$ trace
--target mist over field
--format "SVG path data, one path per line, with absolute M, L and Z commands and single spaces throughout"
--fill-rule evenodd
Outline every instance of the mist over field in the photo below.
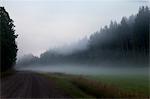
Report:
M 148 76 L 149 64 L 149 20 L 148 22 L 150 16 L 149 7 L 147 6 L 142 6 L 141 8 L 140 6 L 138 13 L 130 16 L 129 17 L 123 16 L 120 22 L 114 21 L 110 21 L 110 24 L 100 28 L 101 29 L 97 31 L 88 36 L 89 37 L 86 36 L 75 43 L 69 45 L 61 46 L 57 48 L 49 49 L 45 52 L 41 53 L 39 57 L 35 56 L 32 54 L 25 55 L 17 61 L 16 68 L 16 69 L 23 70 L 31 70 L 41 72 L 53 72 L 70 73 L 75 74 L 73 73 L 82 74 L 119 74 L 147 74 Z
M 149 99 L 150 97 L 150 54 L 150 11 L 150 0 L 0 0 L 0 55 L 1 53 L 0 62 L 0 90 L 0 98 L 74 98 L 72 99 L 81 98 L 90 98 L 94 99 L 105 98 L 132 98 Z
M 121 67 L 106 66 L 88 65 L 89 66 L 85 65 L 87 66 L 80 64 L 81 65 L 73 64 L 75 65 L 71 64 L 61 64 L 59 65 L 48 65 L 46 66 L 42 65 L 21 67 L 16 67 L 17 70 L 23 70 L 32 71 L 39 72 L 43 72 L 47 73 L 45 72 L 60 73 L 70 74 L 83 75 L 148 75 L 149 71 L 149 68 L 147 67 L 142 68 L 140 67 L 123 67 L 119 66 Z

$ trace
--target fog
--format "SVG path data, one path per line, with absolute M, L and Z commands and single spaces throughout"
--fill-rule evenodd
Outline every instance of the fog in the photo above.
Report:
M 15 27 L 16 33 L 17 34 L 19 35 L 17 39 L 18 51 L 18 57 L 20 57 L 26 54 L 30 54 L 31 53 L 36 56 L 38 56 L 42 53 L 49 49 L 51 49 L 62 46 L 72 44 L 85 37 L 90 35 L 95 31 L 99 30 L 102 26 L 109 24 L 110 20 L 115 20 L 118 22 L 121 20 L 122 16 L 129 16 L 138 12 L 139 6 L 146 5 L 148 5 L 149 0 L 0 0 L 0 5 L 4 6 L 9 13 L 11 18 L 14 20 Z M 69 47 L 68 49 L 73 49 Z M 74 45 L 73 48 L 75 48 Z
M 63 73 L 68 74 L 85 75 L 148 75 L 149 67 L 143 67 L 145 68 L 137 67 L 111 67 L 94 65 L 92 66 L 88 65 L 90 66 L 81 65 L 77 64 L 79 65 L 72 64 L 68 65 L 70 64 L 62 65 L 62 64 L 60 65 L 50 65 L 52 66 L 48 65 L 44 66 L 45 65 L 41 66 L 40 65 L 36 66 L 28 66 L 16 67 L 17 70 L 30 71 L 40 72 L 49 73 Z
M 2 1 L 1 3 L 6 9 L 9 12 L 10 16 L 14 21 L 16 33 L 18 37 L 16 41 L 18 48 L 18 58 L 17 63 L 15 68 L 18 70 L 29 70 L 39 72 L 54 72 L 74 74 L 116 74 L 141 74 L 148 73 L 149 65 L 149 22 L 146 20 L 149 20 L 149 5 L 149 1 L 145 0 L 79 0 L 43 0 L 25 0 L 21 1 L 17 0 L 13 0 L 11 1 Z
M 87 49 L 88 41 L 88 37 L 84 37 L 86 38 L 83 38 L 80 40 L 71 44 L 67 44 L 62 46 L 49 49 L 49 51 L 52 51 L 59 54 L 66 55 L 71 54 L 78 51 L 82 51 Z

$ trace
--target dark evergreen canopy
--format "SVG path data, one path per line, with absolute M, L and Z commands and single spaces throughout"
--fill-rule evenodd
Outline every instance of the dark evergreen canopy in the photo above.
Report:
M 0 7 L 0 39 L 1 55 L 1 71 L 5 71 L 12 68 L 15 63 L 16 59 L 17 51 L 18 50 L 17 47 L 15 40 L 17 37 L 17 35 L 15 33 L 13 21 L 9 16 L 8 12 L 6 11 L 4 7 Z

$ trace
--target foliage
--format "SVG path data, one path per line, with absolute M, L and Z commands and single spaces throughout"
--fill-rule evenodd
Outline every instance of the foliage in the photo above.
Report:
M 63 55 L 55 52 L 49 51 L 42 53 L 39 59 L 30 63 L 33 64 L 37 63 L 40 64 L 53 64 L 60 63 L 58 64 L 69 63 L 77 63 L 81 64 L 81 63 L 85 64 L 85 63 L 89 64 L 106 63 L 118 63 L 127 63 L 136 66 L 148 66 L 149 52 L 149 35 L 150 11 L 148 7 L 144 7 L 144 6 L 139 9 L 139 12 L 135 15 L 131 15 L 129 18 L 123 17 L 120 23 L 115 22 L 111 21 L 109 26 L 105 26 L 98 31 L 92 34 L 89 38 L 88 46 L 86 50 L 78 51 L 67 55 Z
M 17 46 L 15 40 L 17 37 L 17 35 L 15 33 L 13 21 L 14 20 L 10 19 L 8 12 L 5 12 L 7 11 L 3 8 L 5 7 L 0 7 L 0 42 L 1 56 L 1 60 L 0 58 L 1 62 L 0 61 L 1 65 L 1 70 L 2 72 L 12 68 L 15 63 L 16 59 L 17 50 Z
M 120 61 L 125 60 L 133 62 L 142 62 L 147 65 L 148 65 L 149 45 L 149 37 L 150 11 L 148 7 L 141 7 L 139 10 L 138 14 L 134 16 L 133 15 L 128 18 L 124 17 L 122 19 L 119 25 L 117 22 L 111 22 L 109 26 L 106 26 L 99 31 L 90 36 L 89 45 L 89 50 L 87 51 L 87 55 L 97 60 L 102 60 L 101 57 L 102 55 L 104 60 L 109 60 L 111 61 L 112 59 L 116 61 L 116 60 Z

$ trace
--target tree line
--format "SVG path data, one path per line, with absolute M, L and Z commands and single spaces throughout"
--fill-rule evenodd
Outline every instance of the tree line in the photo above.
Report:
M 105 26 L 98 31 L 94 33 L 89 37 L 87 49 L 85 50 L 75 52 L 68 55 L 64 55 L 52 52 L 53 51 L 47 51 L 41 54 L 40 58 L 36 57 L 29 61 L 28 62 L 24 61 L 20 61 L 20 64 L 42 64 L 69 63 L 87 63 L 87 64 L 110 62 L 110 63 L 117 62 L 124 62 L 141 64 L 148 65 L 149 57 L 149 36 L 150 30 L 149 32 L 150 26 L 149 27 L 150 21 L 150 11 L 148 7 L 146 6 L 147 7 L 142 6 L 141 8 L 140 6 L 138 13 L 135 15 L 131 15 L 129 18 L 125 17 L 122 18 L 120 24 L 115 21 L 111 21 L 110 24 Z

